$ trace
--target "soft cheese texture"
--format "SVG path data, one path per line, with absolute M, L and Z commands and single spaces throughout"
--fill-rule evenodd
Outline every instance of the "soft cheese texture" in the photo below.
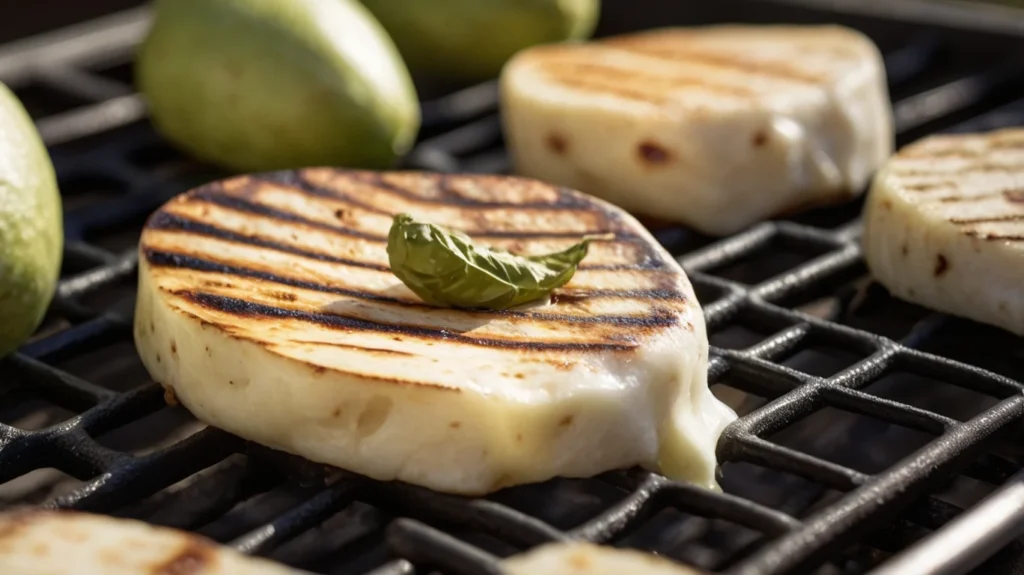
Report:
M 0 573 L 26 575 L 295 575 L 305 573 L 266 560 L 249 557 L 192 534 L 135 521 L 77 512 L 25 509 L 0 513 Z
M 708 344 L 702 313 L 684 271 L 638 222 L 618 208 L 579 193 L 530 180 L 497 176 L 448 176 L 410 172 L 380 173 L 310 169 L 216 182 L 171 200 L 150 219 L 142 235 L 135 338 L 149 372 L 201 420 L 263 444 L 384 480 L 397 479 L 447 492 L 477 494 L 557 476 L 585 476 L 638 464 L 707 486 L 714 486 L 716 440 L 734 416 L 706 387 Z M 389 271 L 385 238 L 397 211 L 464 231 L 481 244 L 526 254 L 547 253 L 577 242 L 583 234 L 614 233 L 613 240 L 596 241 L 572 280 L 543 305 L 503 312 L 466 311 L 426 306 Z
M 837 202 L 859 195 L 875 170 L 891 154 L 894 137 L 883 61 L 875 44 L 858 32 L 836 26 L 722 26 L 686 29 L 666 29 L 615 37 L 585 44 L 541 46 L 522 52 L 505 67 L 501 80 L 503 122 L 515 169 L 520 174 L 571 187 L 604 198 L 634 213 L 680 222 L 710 235 L 730 234 L 773 216 L 811 206 Z
M 653 554 L 629 549 L 622 549 L 585 543 L 563 543 L 545 545 L 503 561 L 502 572 L 506 575 L 701 575 L 700 571 L 678 564 Z
M 865 210 L 864 255 L 873 276 L 896 296 L 936 310 L 990 324 L 1024 336 L 1024 129 L 1010 129 L 980 134 L 934 136 L 905 147 L 880 171 L 870 193 Z

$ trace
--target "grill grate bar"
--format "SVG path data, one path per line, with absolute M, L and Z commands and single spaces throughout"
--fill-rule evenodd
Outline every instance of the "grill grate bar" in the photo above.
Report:
M 350 482 L 341 482 L 325 490 L 299 506 L 271 522 L 232 541 L 229 545 L 244 553 L 264 553 L 299 534 L 310 526 L 321 523 L 353 501 L 357 484 Z
M 835 547 L 840 533 L 856 527 L 864 518 L 876 514 L 891 515 L 897 511 L 890 508 L 897 491 L 911 489 L 919 492 L 924 490 L 926 482 L 941 477 L 947 468 L 956 467 L 982 447 L 980 439 L 986 439 L 1002 429 L 1019 421 L 1024 414 L 1024 393 L 1005 400 L 991 410 L 966 423 L 959 424 L 948 433 L 902 462 L 887 474 L 877 476 L 843 498 L 830 510 L 809 518 L 802 531 L 779 538 L 771 548 L 762 549 L 730 571 L 728 575 L 741 575 L 804 569 L 823 560 Z M 809 531 L 823 535 L 810 544 L 801 538 Z
M 803 477 L 841 491 L 848 491 L 868 480 L 866 475 L 842 466 L 768 441 L 759 437 L 750 436 L 734 439 L 729 460 L 743 460 Z
M 938 435 L 955 426 L 958 422 L 953 419 L 922 409 L 889 400 L 881 399 L 875 396 L 848 388 L 827 386 L 822 388 L 822 394 L 828 403 L 853 412 L 872 416 L 896 424 Z
M 398 519 L 388 528 L 387 542 L 400 556 L 407 557 L 415 563 L 422 563 L 434 565 L 444 565 L 446 569 L 454 575 L 502 575 L 496 557 L 429 526 L 411 519 Z

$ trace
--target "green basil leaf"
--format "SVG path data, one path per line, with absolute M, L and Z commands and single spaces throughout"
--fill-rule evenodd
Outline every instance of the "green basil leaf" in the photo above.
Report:
M 429 304 L 447 307 L 502 310 L 545 298 L 554 290 L 566 284 L 573 276 L 579 263 L 587 254 L 591 238 L 587 238 L 563 251 L 539 256 L 519 256 L 506 251 L 475 246 L 470 238 L 464 234 L 433 224 L 416 220 L 408 214 L 397 214 L 394 219 L 389 233 L 387 249 L 391 270 L 408 288 Z

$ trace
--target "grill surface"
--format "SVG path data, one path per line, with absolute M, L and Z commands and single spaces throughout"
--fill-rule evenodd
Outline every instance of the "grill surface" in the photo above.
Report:
M 704 307 L 714 352 L 709 371 L 714 390 L 744 414 L 719 441 L 724 493 L 709 492 L 637 470 L 507 489 L 486 499 L 463 499 L 401 484 L 375 482 L 276 453 L 197 423 L 183 409 L 168 407 L 134 354 L 131 331 L 138 233 L 145 216 L 176 193 L 226 175 L 184 157 L 159 140 L 146 122 L 144 106 L 130 87 L 130 53 L 146 26 L 146 12 L 135 11 L 64 34 L 18 45 L 0 53 L 0 77 L 23 98 L 50 147 L 64 195 L 67 243 L 63 278 L 47 321 L 34 339 L 0 366 L 0 505 L 31 504 L 87 510 L 193 530 L 239 549 L 322 573 L 497 573 L 496 559 L 552 540 L 581 539 L 645 548 L 715 572 L 739 574 L 865 573 L 960 517 L 968 529 L 944 532 L 947 543 L 898 558 L 933 557 L 927 572 L 962 573 L 988 559 L 978 572 L 1012 573 L 1024 562 L 1024 548 L 1002 524 L 978 526 L 979 499 L 1004 485 L 999 504 L 1024 508 L 1015 490 L 1024 455 L 1015 445 L 1024 415 L 1024 344 L 1006 333 L 899 302 L 867 279 L 859 248 L 858 203 L 768 223 L 717 243 L 679 228 L 655 227 L 657 237 L 684 263 Z M 885 53 L 901 144 L 935 131 L 984 129 L 1024 123 L 1024 63 L 1019 36 L 850 15 L 840 19 L 872 35 Z M 453 172 L 507 172 L 496 108 L 496 87 L 491 83 L 452 91 L 439 86 L 423 88 L 443 95 L 425 101 L 422 140 L 404 167 Z M 840 18 L 790 1 L 777 4 L 731 0 L 692 6 L 637 0 L 625 6 L 609 1 L 603 34 L 652 25 L 705 23 L 718 20 L 824 22 Z M 962 546 L 955 555 L 941 553 L 952 539 Z

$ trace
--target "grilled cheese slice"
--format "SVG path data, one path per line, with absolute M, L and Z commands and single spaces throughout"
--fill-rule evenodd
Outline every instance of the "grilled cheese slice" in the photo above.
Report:
M 1024 144 L 1024 129 L 1007 129 L 987 133 L 933 136 L 901 149 L 878 174 L 868 198 L 864 216 L 864 257 L 874 278 L 897 297 L 950 314 L 997 326 L 1019 335 L 1024 335 Z
M 263 559 L 249 557 L 193 534 L 130 520 L 78 512 L 21 509 L 0 514 L 0 573 L 23 575 L 53 575 L 62 574 L 85 575 L 297 575 L 304 573 Z
M 735 233 L 763 219 L 807 207 L 841 201 L 859 195 L 875 170 L 891 154 L 894 137 L 883 61 L 876 46 L 861 33 L 837 26 L 721 26 L 686 29 L 665 29 L 614 37 L 588 43 L 541 46 L 521 52 L 504 68 L 501 79 L 502 115 L 506 138 L 516 173 L 579 189 L 614 203 L 633 213 L 678 222 L 710 235 Z
M 502 574 L 508 575 L 701 575 L 700 571 L 680 565 L 653 554 L 629 549 L 622 549 L 585 543 L 573 543 L 548 544 L 502 561 Z
M 242 177 L 208 185 L 172 200 L 152 216 L 142 234 L 135 339 L 149 373 L 201 420 L 256 442 L 382 480 L 400 480 L 448 492 L 479 495 L 508 486 L 560 476 L 589 476 L 612 469 L 640 465 L 710 487 L 715 485 L 715 445 L 721 430 L 736 416 L 709 392 L 706 381 L 708 346 L 703 317 L 690 283 L 676 261 L 629 215 L 608 204 L 573 191 L 525 179 L 496 176 L 452 176 L 411 172 L 379 173 L 311 169 L 294 172 Z M 613 234 L 596 242 L 571 281 L 544 304 L 494 313 L 427 306 L 390 272 L 385 242 L 394 212 L 463 230 L 481 244 L 528 255 L 566 248 L 585 234 Z

